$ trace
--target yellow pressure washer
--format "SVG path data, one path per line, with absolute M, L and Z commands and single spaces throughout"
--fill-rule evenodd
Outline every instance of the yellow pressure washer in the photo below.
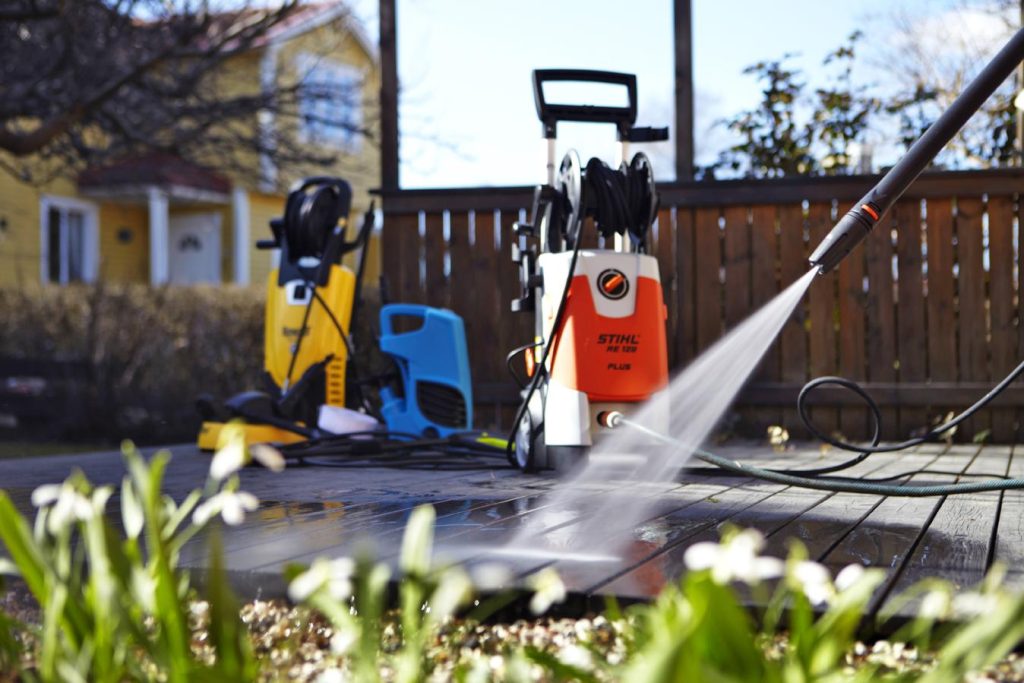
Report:
M 279 264 L 268 275 L 264 338 L 265 391 L 245 391 L 221 403 L 206 395 L 196 403 L 203 420 L 197 443 L 202 450 L 215 450 L 223 427 L 230 420 L 242 420 L 246 443 L 290 444 L 313 437 L 321 406 L 346 407 L 347 367 L 353 353 L 348 333 L 359 301 L 369 237 L 374 223 L 373 205 L 365 215 L 363 224 L 354 241 L 345 240 L 352 195 L 351 186 L 341 178 L 313 177 L 296 183 L 289 192 L 283 216 L 270 222 L 273 239 L 256 242 L 259 249 L 279 251 Z M 341 263 L 344 255 L 361 249 L 356 272 Z M 351 383 L 352 391 L 360 392 L 359 384 Z

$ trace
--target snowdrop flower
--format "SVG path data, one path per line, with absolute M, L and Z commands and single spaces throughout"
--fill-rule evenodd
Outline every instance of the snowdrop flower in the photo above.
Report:
M 810 561 L 800 561 L 793 566 L 790 572 L 790 577 L 813 605 L 819 605 L 829 602 L 836 592 L 832 582 L 831 577 L 827 569 L 819 563 Z
M 330 640 L 330 648 L 332 652 L 337 655 L 345 655 L 357 641 L 357 635 L 353 629 L 345 629 L 345 630 L 337 631 L 333 634 Z
M 218 442 L 218 447 L 212 459 L 210 467 L 210 477 L 216 481 L 222 481 L 235 472 L 242 468 L 246 463 L 246 452 L 244 432 L 241 425 L 229 423 L 223 427 Z
M 459 568 L 453 568 L 444 572 L 438 585 L 429 601 L 430 617 L 437 622 L 442 622 L 452 615 L 458 607 L 468 601 L 472 595 L 472 583 L 466 573 Z
M 511 580 L 512 576 L 508 567 L 503 564 L 496 562 L 486 562 L 471 568 L 471 574 L 474 585 L 483 591 L 494 591 L 503 587 Z
M 919 618 L 933 620 L 943 618 L 947 616 L 951 605 L 951 598 L 948 592 L 944 590 L 931 590 L 923 597 L 918 613 Z
M 535 592 L 529 604 L 532 614 L 539 615 L 545 613 L 553 604 L 563 602 L 566 597 L 566 588 L 557 572 L 552 567 L 547 567 L 532 577 L 531 586 Z
M 350 680 L 343 670 L 338 668 L 332 668 L 324 671 L 316 678 L 316 683 L 346 683 Z
M 13 562 L 0 556 L 0 575 L 6 575 L 15 576 L 19 575 L 17 567 Z
M 584 670 L 591 670 L 593 667 L 593 659 L 590 651 L 579 645 L 569 645 L 558 651 L 558 658 L 563 664 Z
M 776 578 L 782 575 L 785 564 L 777 558 L 762 557 L 757 554 L 764 545 L 764 537 L 754 529 L 747 529 L 733 535 L 722 543 L 704 542 L 694 544 L 687 549 L 684 555 L 684 563 L 690 571 L 710 570 L 712 581 L 722 585 L 738 580 L 748 584 L 755 584 L 767 579 Z
M 998 601 L 995 595 L 970 591 L 956 594 L 952 599 L 952 608 L 955 615 L 959 617 L 976 617 L 986 613 L 990 612 L 996 608 Z
M 353 591 L 352 579 L 355 569 L 355 562 L 349 558 L 341 558 L 330 560 L 323 558 L 316 558 L 309 569 L 296 577 L 289 585 L 288 592 L 292 601 L 298 603 L 304 601 L 322 588 L 326 588 L 330 596 L 336 600 L 344 600 L 351 596 Z
M 240 524 L 244 521 L 245 513 L 258 509 L 258 499 L 250 493 L 242 491 L 234 491 L 225 489 L 216 494 L 198 506 L 193 514 L 193 521 L 197 526 L 202 526 L 219 513 L 224 522 L 229 525 L 235 526 Z
M 41 486 L 35 489 L 31 496 L 31 501 L 34 506 L 40 508 L 50 508 L 49 515 L 47 519 L 47 529 L 51 534 L 55 534 L 77 521 L 85 521 L 92 518 L 94 510 L 88 498 L 80 493 L 70 484 L 66 482 L 60 485 L 50 484 Z
M 838 592 L 843 592 L 855 585 L 866 573 L 863 565 L 853 563 L 843 568 L 837 575 L 834 583 L 835 587 Z
M 280 451 L 266 444 L 254 444 L 249 449 L 249 453 L 256 462 L 273 472 L 280 472 L 284 470 L 286 465 L 285 460 Z

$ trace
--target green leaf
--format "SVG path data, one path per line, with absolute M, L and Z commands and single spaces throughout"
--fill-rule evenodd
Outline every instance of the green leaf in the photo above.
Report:
M 586 683 L 596 683 L 600 680 L 592 673 L 563 662 L 554 655 L 546 651 L 531 645 L 523 647 L 523 652 L 528 659 L 541 666 L 558 681 L 582 681 Z
M 210 607 L 210 624 L 209 629 L 210 641 L 216 653 L 214 671 L 219 680 L 230 681 L 243 681 L 256 680 L 257 668 L 251 647 L 248 631 L 239 618 L 240 605 L 230 586 L 224 564 L 223 550 L 219 529 L 214 528 L 209 539 L 209 570 L 207 576 L 207 597 Z

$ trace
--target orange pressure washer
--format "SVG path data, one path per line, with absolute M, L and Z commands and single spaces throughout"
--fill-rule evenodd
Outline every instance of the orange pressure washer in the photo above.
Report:
M 535 101 L 547 144 L 547 184 L 536 187 L 530 222 L 514 225 L 518 240 L 513 246 L 513 260 L 519 264 L 522 295 L 512 302 L 512 311 L 533 312 L 536 332 L 534 340 L 510 352 L 508 361 L 524 353 L 529 382 L 525 384 L 508 451 L 510 463 L 525 470 L 546 468 L 565 469 L 581 459 L 605 427 L 598 423 L 598 415 L 608 410 L 626 411 L 668 387 L 668 373 L 665 325 L 666 314 L 657 260 L 647 253 L 649 232 L 657 213 L 658 197 L 649 160 L 642 152 L 626 162 L 629 143 L 666 140 L 668 129 L 636 128 L 637 88 L 635 75 L 600 71 L 555 69 L 533 71 Z M 575 150 L 565 155 L 556 178 L 554 167 L 557 122 L 570 121 L 615 124 L 619 149 L 616 169 L 593 157 L 583 168 Z M 583 82 L 625 87 L 629 104 L 623 107 L 552 103 L 545 95 L 546 85 L 559 82 Z M 609 248 L 582 249 L 582 232 L 591 220 Z

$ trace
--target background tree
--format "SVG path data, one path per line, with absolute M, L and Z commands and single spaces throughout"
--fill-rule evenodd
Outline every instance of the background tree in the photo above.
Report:
M 786 55 L 781 60 L 759 62 L 743 70 L 763 84 L 762 98 L 757 107 L 721 123 L 739 136 L 741 140 L 723 153 L 719 166 L 750 177 L 774 177 L 820 173 L 837 174 L 851 172 L 855 163 L 854 145 L 863 143 L 881 108 L 881 100 L 871 95 L 869 86 L 857 83 L 853 77 L 856 46 L 863 36 L 855 31 L 844 44 L 826 56 L 823 63 L 831 70 L 828 87 L 815 88 L 813 97 L 807 94 L 802 72 L 784 65 L 793 55 Z
M 225 63 L 260 45 L 274 29 L 304 9 L 301 0 L 288 0 L 275 4 L 240 1 L 218 5 L 207 0 L 0 0 L 0 166 L 23 179 L 38 182 L 131 155 L 156 151 L 199 162 L 216 160 L 218 167 L 244 177 L 261 173 L 252 159 L 264 156 L 276 167 L 329 165 L 336 161 L 335 155 L 322 147 L 301 144 L 293 133 L 301 120 L 329 127 L 350 128 L 360 135 L 369 135 L 369 130 L 328 112 L 347 112 L 345 104 L 362 97 L 361 83 L 343 90 L 299 73 L 280 73 L 272 87 L 259 82 L 225 83 Z M 334 106 L 309 106 L 318 100 Z M 257 122 L 273 119 L 272 127 Z
M 837 69 L 830 82 L 832 87 L 816 88 L 816 99 L 813 117 L 817 139 L 822 143 L 824 156 L 819 164 L 827 173 L 834 174 L 848 173 L 855 170 L 852 151 L 854 144 L 864 144 L 864 138 L 881 106 L 880 99 L 869 95 L 872 89 L 867 85 L 857 85 L 853 78 L 853 66 L 856 55 L 856 45 L 864 36 L 858 31 L 850 35 L 846 43 L 825 57 L 823 65 Z
M 801 116 L 799 104 L 803 98 L 805 84 L 800 79 L 800 72 L 786 67 L 783 62 L 793 55 L 786 55 L 780 60 L 759 62 L 744 69 L 743 73 L 753 75 L 763 86 L 761 101 L 756 108 L 741 113 L 722 123 L 731 131 L 737 134 L 742 140 L 723 153 L 719 166 L 753 177 L 774 177 L 811 173 L 816 167 L 816 161 L 811 151 L 815 131 L 812 124 Z
M 871 61 L 891 93 L 886 112 L 898 117 L 901 142 L 906 148 L 946 109 L 991 57 L 1021 25 L 1020 0 L 963 0 L 960 4 L 942 11 L 916 14 L 903 9 L 894 10 L 881 21 L 892 27 L 891 35 L 872 39 Z M 936 165 L 957 168 L 988 168 L 1015 164 L 1016 113 L 1011 102 L 1023 85 L 1019 74 L 1007 80 L 957 135 L 939 156 Z

